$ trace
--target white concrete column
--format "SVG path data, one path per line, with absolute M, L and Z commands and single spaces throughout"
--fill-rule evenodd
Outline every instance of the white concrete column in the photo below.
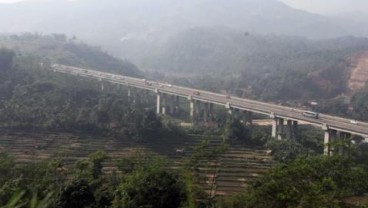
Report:
M 271 133 L 272 138 L 276 138 L 277 136 L 277 118 L 273 118 L 272 123 L 272 135 Z
M 230 104 L 231 103 L 226 103 L 225 107 L 226 107 L 227 110 L 229 115 L 232 116 L 233 114 L 233 110 Z
M 131 99 L 131 89 L 128 85 L 128 101 L 132 100 Z
M 158 114 L 162 113 L 161 112 L 161 96 L 160 92 L 157 91 L 156 94 L 157 96 L 156 107 L 157 105 L 156 112 Z
M 324 131 L 324 154 L 325 156 L 329 156 L 330 154 L 330 132 L 328 129 Z
M 193 118 L 194 118 L 195 110 L 195 105 L 194 100 L 190 100 L 190 117 Z
M 167 113 L 167 102 L 168 104 L 167 94 L 162 94 L 161 97 L 162 97 L 161 100 L 162 98 L 161 103 L 162 101 L 161 108 L 161 114 L 166 115 Z
M 330 143 L 333 142 L 331 143 L 336 142 L 337 132 L 336 130 L 330 130 Z M 332 145 L 330 144 L 330 150 L 329 155 L 332 156 L 336 153 L 335 146 L 336 145 Z

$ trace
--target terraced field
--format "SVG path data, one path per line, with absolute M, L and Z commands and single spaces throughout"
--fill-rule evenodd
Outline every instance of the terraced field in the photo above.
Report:
M 8 130 L 1 130 L 0 135 L 0 152 L 5 152 L 11 155 L 16 159 L 17 163 L 25 163 L 38 161 L 49 158 L 56 157 L 62 158 L 67 167 L 71 167 L 77 160 L 87 158 L 89 154 L 99 150 L 103 150 L 109 155 L 110 159 L 104 163 L 104 173 L 108 174 L 117 171 L 116 162 L 120 158 L 138 156 L 142 154 L 158 154 L 168 157 L 172 168 L 176 168 L 180 166 L 184 158 L 190 156 L 192 152 L 192 147 L 198 145 L 201 141 L 203 137 L 194 135 L 189 138 L 183 139 L 170 139 L 154 140 L 156 142 L 136 143 L 126 140 L 86 135 L 81 135 L 66 133 L 57 133 L 59 134 L 48 133 L 16 132 Z M 242 191 L 251 182 L 256 178 L 263 174 L 272 164 L 271 158 L 266 154 L 266 150 L 256 150 L 240 146 L 239 144 L 231 144 L 225 154 L 216 159 L 207 161 L 201 161 L 201 165 L 199 169 L 199 174 L 203 180 L 200 183 L 208 192 L 215 196 L 221 195 L 225 195 Z M 210 141 L 208 151 L 222 143 L 221 138 L 215 138 Z

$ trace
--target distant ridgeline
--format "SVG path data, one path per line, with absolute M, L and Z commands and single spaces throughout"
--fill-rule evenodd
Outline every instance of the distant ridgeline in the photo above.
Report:
M 259 99 L 270 100 L 331 98 L 346 92 L 351 63 L 350 56 L 368 50 L 368 38 L 346 37 L 321 40 L 313 40 L 300 37 L 269 35 L 261 35 L 224 28 L 195 28 L 176 34 L 167 41 L 152 41 L 152 50 L 149 43 L 145 44 L 144 53 L 138 53 L 140 45 L 132 45 L 131 48 L 126 48 L 128 58 L 140 67 L 169 73 L 175 76 L 179 74 L 187 74 L 192 75 L 192 81 L 187 83 L 211 90 L 227 90 L 240 96 L 252 96 Z M 198 75 L 203 75 L 203 79 L 198 79 Z M 186 84 L 182 79 L 182 84 Z M 129 54 L 134 52 L 138 54 Z
M 93 68 L 98 70 L 111 72 L 136 77 L 142 77 L 143 73 L 135 66 L 132 63 L 115 58 L 103 51 L 98 47 L 91 47 L 80 41 L 74 36 L 70 38 L 63 34 L 42 35 L 30 33 L 24 33 L 19 35 L 4 35 L 0 36 L 0 47 L 5 47 L 13 50 L 20 56 L 31 56 L 38 59 L 43 62 L 47 62 L 63 64 L 88 68 Z

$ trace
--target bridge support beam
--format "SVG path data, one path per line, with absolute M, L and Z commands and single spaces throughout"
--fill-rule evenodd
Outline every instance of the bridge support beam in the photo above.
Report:
M 277 121 L 277 140 L 282 140 L 284 135 L 284 119 L 282 118 L 278 118 Z
M 165 94 L 160 95 L 162 96 L 162 100 L 161 109 L 162 112 L 161 113 L 162 115 L 166 115 L 168 113 L 167 109 L 168 111 L 168 104 L 167 106 L 168 100 L 168 96 L 169 95 Z
M 208 122 L 209 118 L 209 103 L 204 103 L 203 108 L 204 106 L 203 113 L 203 120 L 206 124 Z
M 295 140 L 296 139 L 297 139 L 298 132 L 297 134 L 298 130 L 298 121 L 292 121 L 292 133 L 291 138 Z
M 323 125 L 322 128 L 324 131 L 324 155 L 327 156 L 332 156 L 334 153 L 334 148 L 333 144 L 331 144 L 336 138 L 337 131 L 335 130 L 331 130 L 327 125 Z
M 161 103 L 162 99 L 161 101 L 161 95 L 159 91 L 157 89 L 156 92 L 156 97 L 157 95 L 156 104 L 156 113 L 159 114 L 161 113 Z
M 214 121 L 215 117 L 214 116 L 214 104 L 213 103 L 209 103 L 209 110 L 208 108 L 209 112 L 209 118 L 210 122 Z
M 202 108 L 203 104 L 201 101 L 197 100 L 198 101 L 195 101 L 194 118 L 195 121 L 199 121 L 201 118 L 203 107 Z
M 225 107 L 227 110 L 228 113 L 232 118 L 233 114 L 233 110 L 230 104 L 231 103 L 226 103 Z
M 341 155 L 345 155 L 348 154 L 348 146 L 350 146 L 350 139 L 351 135 L 348 133 L 344 132 L 340 132 L 339 137 L 339 139 L 337 145 L 337 154 Z
M 297 130 L 298 122 L 296 121 L 291 120 L 287 120 L 286 133 L 285 131 L 286 135 L 287 140 L 288 139 L 295 140 L 296 138 Z
M 271 136 L 272 138 L 276 138 L 277 136 L 277 119 L 274 113 L 271 113 L 270 117 L 272 120 L 272 129 Z
M 190 105 L 189 103 L 190 107 L 190 116 L 193 120 L 195 113 L 195 101 L 194 100 L 190 98 L 189 102 L 190 100 Z
M 180 100 L 179 96 L 174 96 L 173 101 L 174 105 L 173 112 L 176 116 L 177 113 L 178 115 L 180 111 L 180 102 L 179 98 Z
M 252 123 L 253 113 L 250 111 L 243 111 L 242 114 L 242 120 L 244 125 L 248 125 L 246 124 L 252 125 Z
M 170 112 L 167 112 L 171 115 L 174 115 L 175 113 L 175 97 L 171 95 L 170 95 L 166 97 L 167 107 L 169 108 L 168 111 Z
M 128 101 L 131 101 L 131 89 L 129 85 L 128 84 L 127 91 Z
M 293 135 L 293 129 L 292 120 L 287 120 L 286 133 L 286 138 L 288 139 L 292 139 Z

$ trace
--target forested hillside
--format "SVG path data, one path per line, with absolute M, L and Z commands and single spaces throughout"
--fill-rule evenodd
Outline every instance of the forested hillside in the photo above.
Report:
M 132 76 L 139 77 L 143 75 L 138 69 L 138 68 L 128 61 L 123 61 L 112 56 L 103 51 L 98 47 L 92 47 L 78 40 L 75 36 L 71 37 L 61 34 L 43 35 L 34 33 L 25 33 L 18 35 L 4 35 L 0 36 L 0 47 L 5 47 L 14 50 L 17 54 L 19 56 L 31 57 L 41 62 L 50 63 L 56 63 L 95 69 L 99 70 L 112 72 Z
M 8 40 L 7 45 L 16 48 L 16 44 L 22 44 L 26 49 L 20 48 L 16 51 L 4 48 L 0 49 L 0 127 L 13 128 L 92 132 L 99 133 L 108 133 L 114 135 L 142 138 L 150 132 L 140 130 L 146 127 L 160 132 L 161 124 L 153 112 L 138 111 L 134 109 L 141 103 L 131 104 L 127 98 L 127 92 L 114 86 L 104 83 L 104 89 L 101 89 L 101 83 L 78 78 L 52 72 L 47 64 L 41 64 L 41 62 L 64 63 L 78 63 L 86 67 L 109 69 L 114 72 L 132 76 L 141 74 L 134 66 L 126 62 L 122 62 L 88 46 L 76 44 L 64 41 L 58 41 L 51 37 L 31 36 L 37 40 L 21 41 Z M 43 44 L 36 43 L 45 39 L 50 41 Z M 55 53 L 48 53 L 54 48 Z M 149 127 L 145 125 L 154 125 Z
M 214 128 L 196 126 L 186 132 L 194 132 L 207 139 L 194 148 L 178 163 L 172 163 L 152 153 L 136 154 L 129 158 L 121 158 L 117 163 L 118 171 L 107 175 L 102 171 L 109 159 L 105 152 L 98 151 L 82 159 L 78 159 L 72 166 L 65 163 L 71 159 L 67 151 L 60 156 L 38 163 L 17 164 L 12 157 L 0 151 L 0 205 L 25 207 L 29 206 L 69 208 L 92 207 L 166 207 L 170 208 L 187 207 L 195 208 L 216 206 L 222 208 L 268 207 L 273 204 L 277 207 L 295 207 L 300 205 L 320 207 L 327 205 L 331 207 L 358 207 L 356 200 L 349 202 L 351 196 L 362 197 L 368 190 L 367 163 L 365 159 L 365 147 L 360 138 L 350 138 L 356 141 L 356 145 L 334 144 L 336 148 L 348 147 L 349 157 L 331 157 L 315 156 L 321 153 L 322 147 L 319 132 L 313 129 L 304 129 L 295 141 L 276 141 L 269 138 L 265 128 L 245 125 L 235 118 L 228 116 L 226 123 Z M 15 52 L 3 47 L 0 51 L 0 127 L 14 136 L 13 132 L 21 132 L 27 137 L 27 132 L 69 132 L 101 139 L 98 135 L 103 135 L 118 142 L 142 143 L 148 140 L 152 143 L 159 142 L 167 149 L 167 139 L 173 140 L 178 136 L 187 136 L 184 130 L 163 120 L 150 110 L 150 104 L 142 102 L 129 102 L 126 91 L 110 84 L 56 73 L 50 70 L 48 64 L 40 64 L 41 59 L 33 54 Z M 215 166 L 215 174 L 238 173 L 237 168 L 245 168 L 236 161 L 241 157 L 228 156 L 233 172 L 224 172 L 231 166 L 216 167 L 221 158 L 232 141 L 238 146 L 246 145 L 253 148 L 271 148 L 274 160 L 280 162 L 262 177 L 258 173 L 247 176 L 252 179 L 239 195 L 216 198 L 202 186 L 208 186 L 209 174 L 206 170 Z M 18 150 L 25 156 L 35 151 L 42 152 L 46 146 L 36 145 L 26 149 Z M 221 142 L 214 146 L 207 141 L 215 135 Z M 7 145 L 13 149 L 15 144 L 8 140 Z M 51 140 L 41 137 L 38 142 Z M 245 156 L 254 159 L 248 152 Z M 247 164 L 254 168 L 257 164 Z M 25 137 L 24 143 L 30 139 Z M 77 143 L 70 148 L 77 147 Z M 232 154 L 241 154 L 237 151 Z M 266 161 L 260 160 L 260 164 Z
M 196 28 L 176 35 L 167 42 L 160 45 L 155 44 L 156 49 L 155 53 L 150 53 L 143 57 L 137 55 L 135 62 L 143 68 L 170 74 L 177 77 L 188 77 L 187 82 L 183 78 L 178 81 L 182 84 L 194 84 L 200 87 L 218 91 L 226 90 L 239 96 L 246 96 L 266 100 L 302 100 L 326 98 L 332 98 L 348 91 L 347 87 L 350 70 L 352 66 L 350 57 L 361 52 L 368 50 L 368 39 L 364 38 L 346 37 L 334 39 L 318 40 L 313 40 L 296 37 L 267 35 L 266 36 L 231 30 L 227 28 Z M 198 79 L 198 75 L 204 77 Z

